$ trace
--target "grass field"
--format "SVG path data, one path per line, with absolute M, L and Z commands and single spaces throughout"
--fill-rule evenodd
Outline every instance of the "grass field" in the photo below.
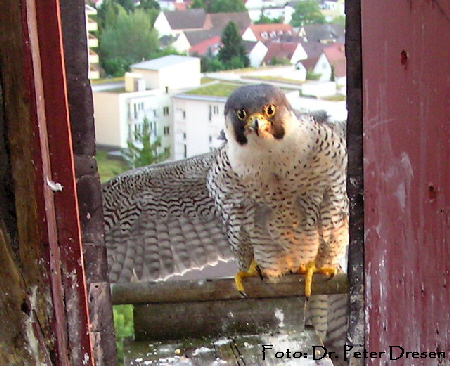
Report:
M 109 159 L 106 152 L 102 151 L 97 151 L 96 157 L 100 179 L 102 183 L 119 174 L 129 169 L 124 162 L 117 160 L 113 159 Z

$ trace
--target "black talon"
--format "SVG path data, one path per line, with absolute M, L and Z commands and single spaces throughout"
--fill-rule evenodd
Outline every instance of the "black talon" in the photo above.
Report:
M 257 265 L 255 266 L 257 267 L 255 267 L 258 274 L 261 280 L 263 280 L 263 276 L 261 268 Z

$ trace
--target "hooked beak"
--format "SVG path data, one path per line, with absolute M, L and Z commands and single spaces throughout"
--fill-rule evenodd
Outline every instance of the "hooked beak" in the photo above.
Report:
M 259 136 L 260 132 L 264 130 L 267 130 L 267 126 L 271 123 L 260 113 L 256 113 L 249 116 L 247 122 L 246 126 L 246 130 L 251 133 L 251 132 L 255 132 L 256 135 Z

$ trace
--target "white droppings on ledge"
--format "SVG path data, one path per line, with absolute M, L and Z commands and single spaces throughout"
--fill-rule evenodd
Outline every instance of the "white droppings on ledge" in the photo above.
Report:
M 63 186 L 59 183 L 53 181 L 47 178 L 47 184 L 51 189 L 52 191 L 57 192 L 61 192 L 63 190 Z

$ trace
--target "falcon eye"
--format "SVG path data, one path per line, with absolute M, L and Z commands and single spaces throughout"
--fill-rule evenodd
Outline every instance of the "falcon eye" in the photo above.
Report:
M 243 109 L 239 109 L 235 111 L 237 116 L 240 120 L 244 120 L 246 118 L 247 114 L 245 110 L 245 109 L 241 108 Z
M 270 105 L 265 106 L 263 110 L 265 114 L 269 117 L 273 117 L 275 115 L 276 109 L 274 105 L 272 104 L 268 104 Z

